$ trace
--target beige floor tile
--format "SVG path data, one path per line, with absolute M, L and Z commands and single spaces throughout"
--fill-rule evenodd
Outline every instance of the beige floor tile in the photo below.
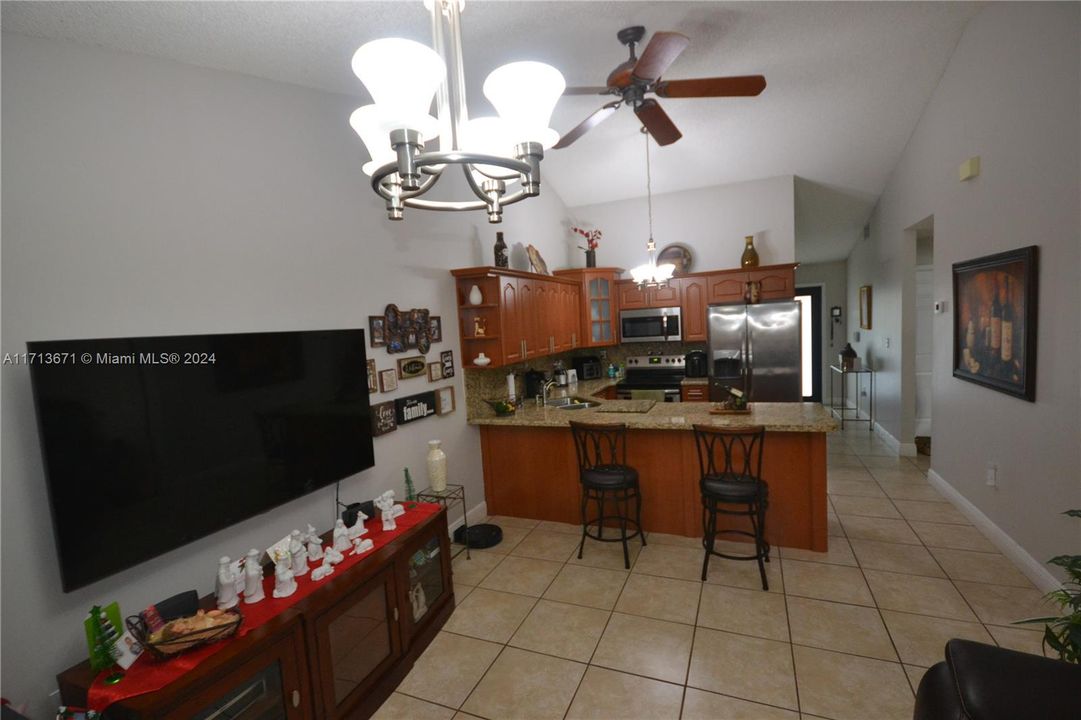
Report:
M 995 546 L 975 527 L 968 525 L 960 525 L 912 521 L 908 523 L 927 547 L 937 547 L 986 552 L 997 552 Z
M 860 470 L 864 470 L 865 467 L 859 457 L 853 453 L 847 453 L 827 452 L 827 465 L 829 469 L 837 469 L 848 468 Z
M 1026 588 L 1033 588 L 1032 584 L 1004 555 L 955 549 L 933 548 L 932 552 L 949 577 L 960 580 Z
M 687 580 L 700 580 L 701 572 L 704 550 L 688 547 L 652 544 L 642 549 L 633 568 L 633 572 Z
M 903 665 L 906 674 L 913 692 L 915 694 L 918 690 L 919 684 L 922 679 L 923 675 L 927 672 L 927 668 L 913 665 Z
M 684 698 L 682 720 L 799 720 L 799 714 L 793 711 L 734 698 L 688 687 Z
M 886 496 L 882 489 L 868 476 L 867 480 L 855 480 L 829 479 L 827 490 L 831 497 L 842 496 L 877 498 L 885 498 Z
M 502 535 L 502 539 L 500 543 L 490 548 L 483 549 L 483 552 L 494 554 L 505 555 L 510 553 L 530 532 L 532 528 L 516 525 L 510 525 L 500 524 Z M 479 551 L 473 550 L 474 555 Z
M 514 634 L 509 643 L 512 646 L 582 662 L 589 662 L 610 615 L 609 611 L 549 601 L 541 599 Z
M 798 709 L 792 662 L 791 646 L 787 643 L 700 628 L 696 632 L 688 682 L 688 686 L 791 709 Z
M 578 689 L 567 716 L 567 720 L 605 720 L 633 716 L 655 720 L 679 720 L 683 690 L 682 686 L 636 676 L 597 667 L 589 667 Z
M 591 664 L 671 682 L 684 683 L 695 628 L 685 625 L 636 616 L 614 613 L 611 618 L 593 657 Z
M 891 460 L 898 459 L 895 451 L 884 443 L 872 441 L 870 442 L 854 442 L 850 441 L 849 443 L 853 450 L 869 468 L 871 466 L 868 462 L 869 459 L 884 458 Z
M 873 455 L 869 453 L 865 453 L 861 455 L 861 460 L 866 468 L 872 471 L 888 469 L 911 469 L 911 464 L 904 458 L 899 457 L 889 452 Z
M 601 542 L 587 538 L 583 550 L 583 555 L 581 559 L 577 558 L 577 553 L 573 553 L 568 561 L 571 564 L 610 569 L 622 570 L 626 569 L 621 543 L 613 543 Z M 639 537 L 628 541 L 628 554 L 633 568 L 642 549 Z
M 840 515 L 853 515 L 880 518 L 900 518 L 900 515 L 889 499 L 884 497 L 871 497 L 836 495 L 831 498 L 836 513 Z
M 788 597 L 788 611 L 793 643 L 860 655 L 896 662 L 898 658 L 877 609 L 873 608 L 795 597 Z
M 570 534 L 538 529 L 531 530 L 513 549 L 510 554 L 517 556 L 527 557 L 560 562 L 566 562 L 572 553 L 576 553 L 580 538 Z
M 931 456 L 927 455 L 917 454 L 919 455 L 906 457 L 907 460 L 915 466 L 924 470 L 927 470 L 931 464 Z
M 980 623 L 936 618 L 884 610 L 882 614 L 902 662 L 910 664 L 928 667 L 944 658 L 944 646 L 951 637 L 993 644 L 992 638 Z
M 702 582 L 680 580 L 636 573 L 632 573 L 625 584 L 615 608 L 617 612 L 694 625 L 697 613 L 699 598 L 702 586 Z
M 912 500 L 898 500 L 894 503 L 898 509 L 907 520 L 967 525 L 971 523 L 952 504 L 937 502 L 924 502 Z
M 1010 587 L 1001 585 L 992 585 L 959 580 L 953 582 L 982 622 L 1006 627 L 1016 621 L 1029 618 L 1046 616 L 1055 612 L 1056 608 L 1045 600 L 1042 593 L 1033 588 Z
M 581 525 L 557 522 L 553 521 L 541 521 L 535 529 L 561 533 L 573 535 L 580 538 L 582 529 Z
M 455 582 L 453 586 L 456 604 L 456 606 L 460 606 L 467 596 L 471 593 L 475 586 L 465 585 Z
M 454 710 L 395 692 L 388 698 L 372 717 L 372 720 L 450 720 L 456 714 Z
M 910 466 L 901 465 L 897 467 L 877 467 L 868 469 L 874 479 L 880 483 L 886 483 L 919 487 L 925 487 L 933 489 L 930 485 L 924 472 Z
M 506 556 L 502 562 L 493 569 L 481 583 L 480 587 L 536 597 L 541 596 L 562 568 L 560 563 L 550 561 L 512 556 Z
M 942 569 L 928 550 L 921 546 L 856 539 L 851 541 L 852 548 L 862 568 L 934 577 L 945 577 Z
M 453 634 L 441 632 L 435 638 L 397 689 L 404 694 L 454 707 L 460 706 L 503 648 L 497 644 Z
M 504 556 L 500 554 L 484 553 L 473 550 L 471 554 L 471 559 L 467 559 L 464 553 L 455 558 L 452 563 L 453 581 L 456 586 L 460 584 L 472 586 L 478 585 L 488 574 L 492 570 L 502 561 Z
M 539 523 L 539 521 L 527 518 L 520 518 L 508 516 L 490 516 L 483 522 L 499 525 L 503 528 L 510 527 L 515 527 L 527 529 L 534 529 Z
M 828 483 L 841 482 L 872 482 L 873 484 L 874 479 L 870 471 L 863 467 L 861 462 L 858 467 L 844 466 L 835 467 L 827 463 L 828 467 L 827 472 L 827 477 Z
M 485 720 L 477 716 L 466 713 L 459 711 L 453 716 L 452 720 Z
M 787 594 L 825 600 L 871 606 L 875 603 L 859 568 L 791 560 L 784 562 L 783 569 Z
M 784 595 L 777 593 L 764 593 L 760 590 L 752 590 L 708 584 L 703 585 L 697 621 L 698 626 L 744 634 L 787 642 L 789 635 Z
M 850 515 L 839 515 L 847 537 L 851 539 L 863 539 L 919 545 L 919 539 L 904 520 L 884 518 L 875 518 Z
M 831 537 L 845 537 L 846 534 L 837 516 L 832 513 L 828 513 L 827 517 L 828 521 L 828 535 Z
M 988 625 L 987 629 L 998 645 L 1002 647 L 1027 653 L 1052 657 L 1058 657 L 1052 649 L 1043 647 L 1043 640 L 1044 634 L 1042 625 L 1033 624 L 1011 627 Z
M 793 646 L 802 712 L 840 720 L 911 720 L 913 711 L 914 697 L 905 672 L 901 664 L 798 646 Z
M 909 482 L 879 481 L 878 484 L 887 496 L 894 500 L 912 500 L 928 502 L 939 502 L 944 503 L 948 502 L 937 490 L 928 484 L 924 484 Z
M 700 549 L 702 548 L 702 537 L 689 537 L 671 534 L 649 532 L 646 539 L 648 543 L 660 545 L 670 545 Z
M 760 571 L 756 561 L 744 561 L 734 560 L 713 556 L 710 560 L 707 579 L 707 583 L 762 591 L 762 587 Z M 784 593 L 784 584 L 781 570 L 782 562 L 774 549 L 772 556 L 772 561 L 764 564 L 768 583 L 768 590 L 772 593 Z
M 624 570 L 613 570 L 568 564 L 564 566 L 543 595 L 545 599 L 580 605 L 607 610 L 612 610 L 630 573 Z
M 526 596 L 477 588 L 454 611 L 444 626 L 445 630 L 459 634 L 499 643 L 506 643 L 529 613 L 536 602 L 535 598 Z
M 782 559 L 787 560 L 791 559 L 812 562 L 819 562 L 840 565 L 856 566 L 857 562 L 848 540 L 843 537 L 829 537 L 829 544 L 827 552 L 815 552 L 810 550 L 782 547 L 777 548 Z
M 968 605 L 949 580 L 873 570 L 865 570 L 865 576 L 879 608 L 959 620 L 972 621 L 976 619 Z
M 464 711 L 488 718 L 514 718 L 518 720 L 561 720 L 569 707 L 577 687 L 586 669 L 587 665 L 513 648 L 507 646 L 462 707 Z

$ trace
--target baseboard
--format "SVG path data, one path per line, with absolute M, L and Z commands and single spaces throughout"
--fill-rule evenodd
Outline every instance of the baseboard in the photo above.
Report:
M 879 423 L 875 421 L 874 428 L 875 432 L 880 438 L 884 442 L 895 452 L 900 456 L 913 457 L 917 456 L 917 450 L 914 443 L 902 443 L 898 440 Z
M 1060 588 L 1061 584 L 1050 572 L 1043 563 L 1038 561 L 957 490 L 932 469 L 927 472 L 928 481 L 964 515 L 1008 558 L 1044 593 Z
M 467 511 L 467 515 L 470 525 L 480 524 L 488 515 L 486 501 L 483 501 Z M 451 535 L 457 528 L 463 524 L 463 519 L 460 518 L 447 527 Z

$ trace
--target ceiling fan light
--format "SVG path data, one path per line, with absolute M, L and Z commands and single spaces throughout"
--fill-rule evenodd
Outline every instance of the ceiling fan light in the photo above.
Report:
M 352 69 L 368 90 L 385 119 L 397 121 L 398 126 L 421 131 L 430 110 L 433 95 L 446 76 L 446 63 L 432 48 L 415 41 L 399 38 L 383 38 L 362 45 L 352 57 Z M 433 134 L 425 132 L 426 137 L 432 138 Z
M 555 105 L 566 87 L 565 79 L 559 70 L 548 64 L 532 61 L 522 61 L 507 64 L 493 70 L 484 82 L 483 92 L 496 109 L 499 114 L 513 129 L 515 142 L 537 142 L 548 148 L 555 143 L 545 144 L 553 132 L 548 126 Z

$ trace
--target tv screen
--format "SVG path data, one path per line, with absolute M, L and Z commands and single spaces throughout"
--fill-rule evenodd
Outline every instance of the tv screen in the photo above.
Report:
M 34 354 L 31 373 L 47 483 L 64 591 L 71 591 L 299 497 L 374 465 L 370 427 L 364 331 L 342 330 L 32 342 L 27 351 Z M 290 528 L 275 528 L 274 535 L 284 535 Z

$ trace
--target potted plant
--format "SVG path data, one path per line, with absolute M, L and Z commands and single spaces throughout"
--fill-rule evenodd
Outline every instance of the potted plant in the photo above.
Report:
M 571 227 L 572 230 L 586 239 L 587 247 L 578 246 L 579 249 L 585 251 L 586 259 L 586 267 L 591 268 L 596 267 L 596 252 L 602 233 L 599 229 L 590 230 L 586 230 L 576 227 Z
M 1062 609 L 1063 615 L 1029 619 L 1018 622 L 1031 624 L 1040 623 L 1045 625 L 1043 644 L 1045 649 L 1049 647 L 1056 651 L 1062 660 L 1081 665 L 1081 555 L 1060 555 L 1048 560 L 1049 564 L 1057 565 L 1065 569 L 1068 578 L 1060 588 L 1049 593 L 1045 596 Z M 1062 513 L 1075 518 L 1081 518 L 1081 510 L 1074 509 Z

